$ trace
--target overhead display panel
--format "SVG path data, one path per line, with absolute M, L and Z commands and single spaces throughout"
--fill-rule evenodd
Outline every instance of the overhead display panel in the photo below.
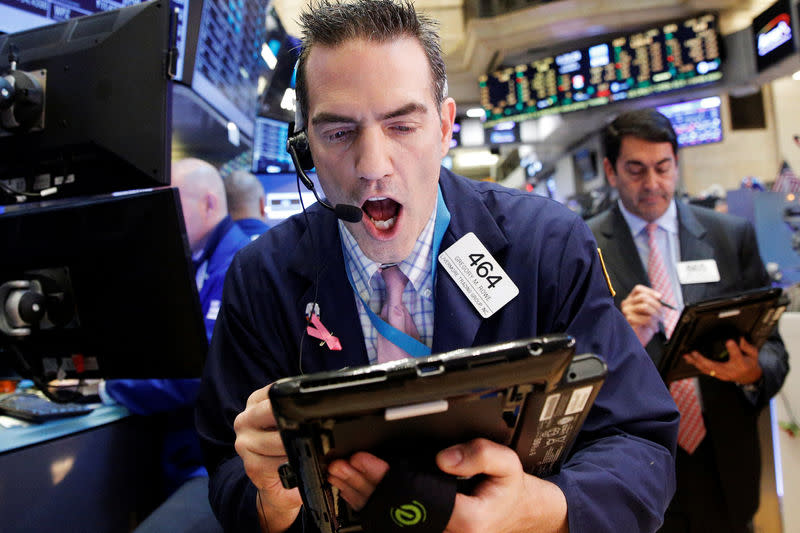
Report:
M 555 113 L 564 113 L 713 82 L 722 79 L 720 44 L 716 15 L 705 14 L 700 16 L 612 39 L 608 41 L 536 60 L 530 63 L 505 68 L 479 78 L 481 104 L 486 112 L 486 127 L 512 119 L 518 121 Z
M 665 115 L 670 121 L 677 135 L 679 147 L 692 146 L 702 144 L 721 142 L 723 138 L 723 129 L 720 111 L 721 103 L 720 97 L 714 96 L 657 107 L 657 111 Z
M 792 10 L 789 0 L 778 0 L 754 18 L 752 26 L 757 70 L 760 72 L 788 57 L 796 52 L 796 45 L 792 30 Z

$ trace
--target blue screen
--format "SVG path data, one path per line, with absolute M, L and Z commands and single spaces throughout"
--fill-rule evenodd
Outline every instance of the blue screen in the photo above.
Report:
M 657 110 L 666 116 L 670 121 L 678 137 L 678 143 L 680 147 L 691 146 L 702 144 L 721 142 L 723 136 L 720 109 L 721 100 L 718 96 L 705 98 L 658 107 Z
M 265 78 L 268 69 L 262 50 L 266 36 L 265 17 L 269 0 L 206 0 L 203 4 L 192 82 L 192 89 L 229 121 L 233 122 L 246 136 L 253 138 L 253 118 L 256 114 L 258 80 Z
M 256 174 L 264 186 L 266 198 L 265 207 L 268 223 L 273 224 L 279 222 L 295 214 L 302 212 L 303 205 L 307 208 L 316 201 L 313 194 L 301 185 L 302 203 L 297 188 L 297 179 L 295 173 L 279 173 L 277 174 Z M 317 176 L 312 173 L 308 173 L 309 178 L 314 182 L 317 190 L 321 191 Z
M 255 127 L 253 141 L 253 149 L 252 172 L 259 174 L 274 174 L 284 172 L 294 172 L 294 167 L 291 158 L 286 149 L 286 144 L 289 127 L 288 123 L 264 117 L 257 117 L 255 121 Z

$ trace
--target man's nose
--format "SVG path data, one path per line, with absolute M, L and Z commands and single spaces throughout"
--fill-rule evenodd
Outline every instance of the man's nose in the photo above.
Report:
M 656 188 L 659 178 L 658 171 L 654 168 L 648 168 L 643 181 L 643 185 L 648 188 Z
M 359 177 L 370 180 L 378 180 L 391 174 L 392 169 L 392 165 L 389 146 L 390 140 L 386 138 L 384 131 L 379 127 L 369 127 L 363 129 L 358 139 L 356 169 Z

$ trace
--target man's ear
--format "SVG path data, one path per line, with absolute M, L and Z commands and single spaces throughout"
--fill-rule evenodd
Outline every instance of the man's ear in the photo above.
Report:
M 617 187 L 617 177 L 614 169 L 609 159 L 606 157 L 603 161 L 603 165 L 605 174 L 608 182 L 612 187 Z
M 448 152 L 450 148 L 450 143 L 452 138 L 453 128 L 456 112 L 456 104 L 453 98 L 448 97 L 444 99 L 441 105 L 441 157 L 444 157 Z
M 264 195 L 260 195 L 259 200 L 259 207 L 262 218 L 265 218 L 267 214 L 266 209 L 265 197 Z
M 219 207 L 219 200 L 214 194 L 210 193 L 205 193 L 204 204 L 206 214 L 212 215 L 216 213 Z

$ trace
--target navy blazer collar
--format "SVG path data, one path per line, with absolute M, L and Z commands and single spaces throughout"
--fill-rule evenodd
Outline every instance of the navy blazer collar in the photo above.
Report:
M 710 259 L 715 259 L 714 246 L 707 239 L 707 230 L 695 216 L 691 206 L 678 202 L 679 232 L 681 261 L 688 261 Z M 684 302 L 684 305 L 708 298 L 713 294 L 713 284 L 705 283 L 681 285 Z
M 472 232 L 503 267 L 508 241 L 484 203 L 480 192 L 476 190 L 476 182 L 457 176 L 443 167 L 440 174 L 440 185 L 445 202 L 451 213 L 451 221 L 442 241 L 440 251 L 444 251 L 467 233 Z M 466 297 L 453 279 L 441 267 L 437 266 L 435 301 L 434 335 L 432 349 L 434 353 L 448 351 L 473 345 L 478 331 L 484 320 Z

